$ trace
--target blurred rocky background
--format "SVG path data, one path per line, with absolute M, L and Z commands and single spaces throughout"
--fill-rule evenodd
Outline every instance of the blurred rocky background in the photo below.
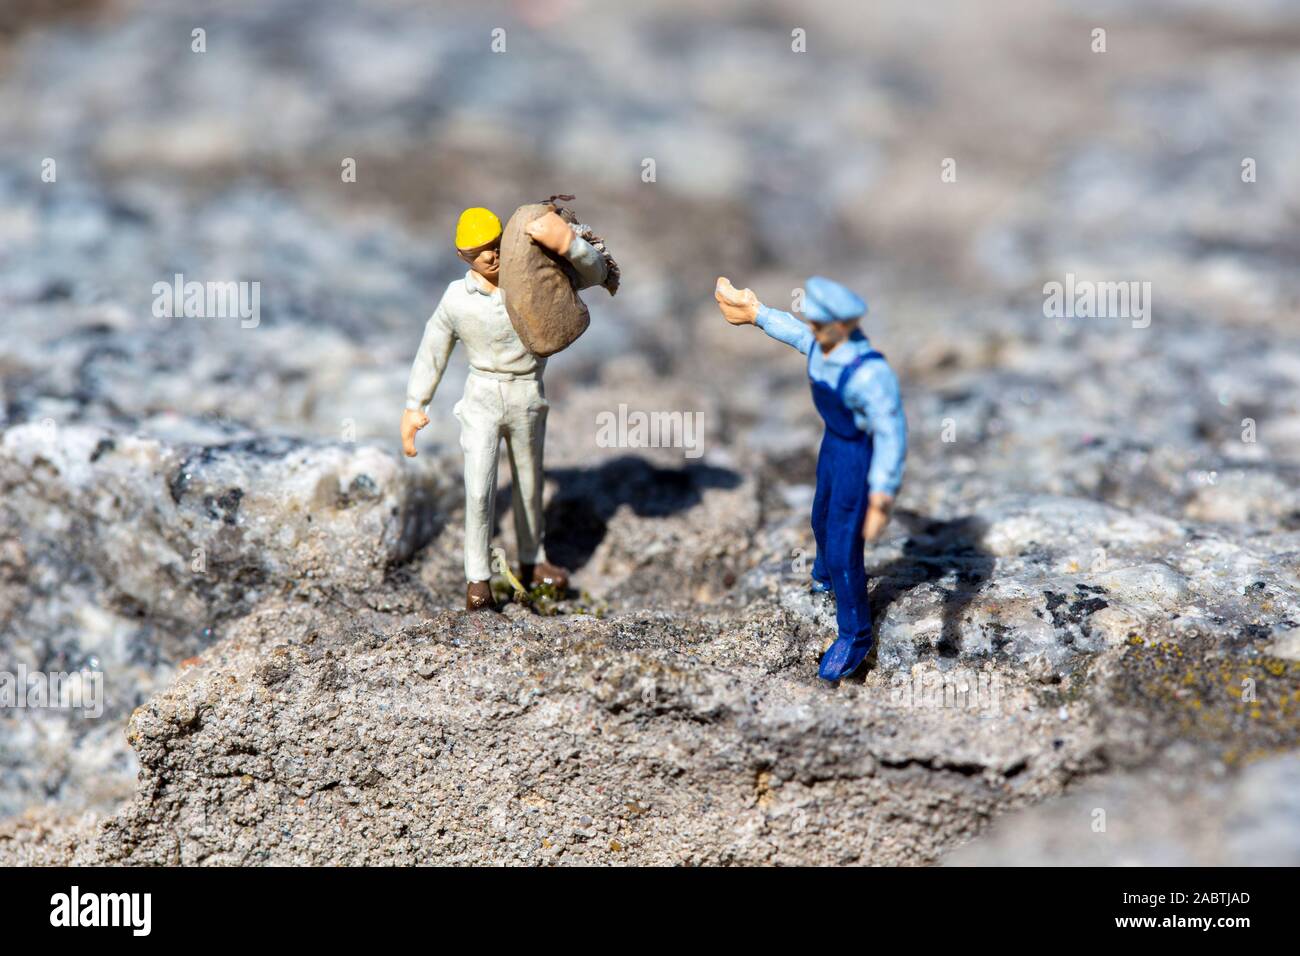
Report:
M 6 0 L 0 27 L 0 671 L 102 673 L 103 716 L 53 708 L 0 710 L 0 862 L 1300 863 L 1300 322 L 1300 8 L 1284 0 L 1118 2 L 606 3 L 559 0 L 429 4 L 415 0 Z M 462 270 L 449 239 L 462 206 L 498 210 L 566 191 L 622 264 L 620 295 L 588 292 L 592 329 L 547 369 L 550 550 L 575 569 L 575 596 L 464 617 L 456 402 L 466 366 L 455 353 L 414 460 L 402 459 L 396 431 L 411 357 L 441 289 Z M 870 299 L 866 330 L 901 375 L 912 439 L 908 476 L 889 536 L 868 551 L 879 644 L 866 672 L 834 689 L 815 680 L 834 609 L 807 593 L 812 482 L 819 429 L 798 355 L 753 330 L 725 326 L 710 298 L 719 273 L 782 308 L 810 273 L 833 275 Z M 598 422 L 618 409 L 703 415 L 700 450 L 601 446 Z M 256 319 L 157 317 L 155 285 L 185 281 L 258 283 Z M 1147 317 L 1045 315 L 1045 283 L 1150 282 Z M 512 546 L 503 466 L 500 544 Z

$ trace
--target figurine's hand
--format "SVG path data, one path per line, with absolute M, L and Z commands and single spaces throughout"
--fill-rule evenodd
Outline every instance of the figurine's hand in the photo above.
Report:
M 715 287 L 715 298 L 726 321 L 734 325 L 754 324 L 761 304 L 753 291 L 749 289 L 737 290 L 727 277 L 719 277 Z
M 863 526 L 863 537 L 869 543 L 873 543 L 879 539 L 889 520 L 894 501 L 893 496 L 883 492 L 874 492 L 869 495 L 869 505 Z
M 566 255 L 571 245 L 574 234 L 568 223 L 555 212 L 549 212 L 525 225 L 525 232 L 534 242 L 556 255 Z
M 415 443 L 416 432 L 429 424 L 429 419 L 423 412 L 408 409 L 403 412 L 401 423 L 401 433 L 403 449 L 406 456 L 414 458 L 417 454 Z

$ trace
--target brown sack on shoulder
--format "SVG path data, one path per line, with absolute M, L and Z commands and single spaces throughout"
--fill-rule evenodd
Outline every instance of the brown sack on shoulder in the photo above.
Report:
M 550 211 L 556 211 L 567 223 L 578 224 L 578 219 L 570 210 L 556 204 L 555 200 L 568 201 L 574 197 L 557 195 L 547 202 L 527 204 L 518 208 L 506 224 L 501 243 L 501 269 L 498 282 L 510 320 L 525 347 L 538 356 L 546 357 L 567 348 L 587 329 L 591 317 L 577 290 L 578 278 L 568 259 L 553 254 L 533 242 L 524 229 L 529 223 Z M 608 273 L 603 285 L 613 296 L 619 284 L 619 268 L 605 250 L 603 241 L 584 226 L 578 234 L 594 245 L 606 261 Z

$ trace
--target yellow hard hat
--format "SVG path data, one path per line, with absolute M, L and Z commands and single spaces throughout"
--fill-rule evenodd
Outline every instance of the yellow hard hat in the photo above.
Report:
M 461 214 L 456 227 L 455 240 L 456 248 L 463 250 L 472 249 L 488 244 L 502 234 L 502 226 L 498 217 L 488 209 L 481 207 L 466 208 Z

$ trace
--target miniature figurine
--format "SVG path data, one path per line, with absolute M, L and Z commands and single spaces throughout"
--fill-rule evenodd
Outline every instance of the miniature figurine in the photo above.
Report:
M 755 324 L 771 337 L 806 353 L 813 401 L 826 426 L 817 463 L 817 483 L 811 518 L 817 549 L 812 586 L 817 592 L 833 591 L 837 607 L 837 639 L 820 660 L 819 677 L 834 682 L 848 676 L 862 663 L 872 647 L 872 626 L 863 553 L 864 543 L 877 541 L 886 526 L 902 478 L 906 451 L 906 426 L 897 379 L 881 353 L 875 350 L 857 325 L 868 305 L 847 287 L 823 277 L 809 278 L 804 291 L 804 323 L 790 314 L 761 304 L 752 289 L 737 290 L 726 277 L 719 277 L 714 295 L 726 320 L 733 325 Z
M 463 396 L 453 410 L 461 425 L 466 503 L 464 564 L 467 583 L 466 609 L 472 611 L 492 609 L 490 537 L 493 528 L 499 443 L 505 437 L 513 475 L 513 508 L 522 584 L 547 583 L 562 593 L 568 586 L 568 571 L 546 560 L 542 502 L 544 435 L 548 407 L 542 381 L 546 359 L 526 349 L 506 307 L 498 276 L 510 266 L 501 261 L 502 223 L 489 209 L 474 207 L 461 213 L 454 236 L 457 253 L 471 268 L 450 284 L 427 324 L 411 370 L 400 431 L 405 455 L 416 456 L 415 434 L 429 423 L 425 410 L 434 395 L 456 341 L 464 342 L 470 367 Z M 565 211 L 546 205 L 521 208 L 522 231 L 560 266 L 577 289 L 604 284 L 612 293 L 617 284 L 617 268 L 604 252 L 602 243 Z

